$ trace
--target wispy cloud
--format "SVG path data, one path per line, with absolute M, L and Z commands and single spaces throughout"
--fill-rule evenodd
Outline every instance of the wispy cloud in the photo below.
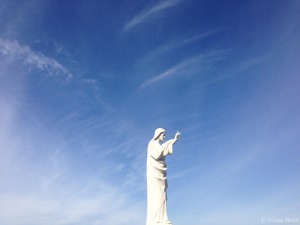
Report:
M 209 65 L 219 60 L 226 51 L 226 50 L 222 51 L 211 51 L 204 54 L 187 59 L 182 61 L 176 65 L 159 74 L 148 80 L 143 83 L 139 88 L 141 89 L 151 85 L 160 81 L 164 79 L 172 77 L 181 74 L 185 74 L 186 70 L 190 69 L 193 66 L 200 67 L 205 65 Z
M 168 41 L 168 43 L 155 49 L 149 53 L 147 58 L 150 58 L 163 53 L 182 46 L 198 41 L 204 38 L 214 34 L 220 31 L 222 29 L 213 29 L 215 30 L 211 30 L 188 38 L 178 40 Z
M 47 73 L 48 76 L 55 75 L 62 75 L 69 79 L 73 79 L 73 74 L 65 67 L 56 60 L 52 58 L 48 57 L 43 54 L 39 52 L 35 51 L 28 46 L 20 44 L 19 42 L 15 40 L 13 41 L 0 39 L 0 56 L 3 58 L 0 62 L 4 60 L 7 63 L 19 61 L 23 64 L 32 68 L 38 69 Z
M 246 70 L 261 63 L 266 60 L 272 56 L 271 54 L 267 54 L 267 55 L 260 56 L 255 58 L 246 60 L 242 62 L 238 65 L 224 73 L 220 76 L 208 82 L 209 84 L 214 83 L 234 78 L 236 76 Z
M 138 24 L 140 24 L 144 22 L 152 16 L 157 13 L 164 10 L 174 6 L 178 4 L 182 0 L 164 0 L 166 1 L 162 1 L 155 5 L 150 8 L 143 11 L 137 15 L 130 21 L 125 25 L 124 30 L 124 31 L 128 30 L 132 28 Z
M 49 57 L 31 48 L 30 46 L 22 44 L 16 40 L 5 40 L 0 38 L 0 76 L 7 76 L 7 77 L 11 74 L 25 74 L 23 75 L 33 74 L 37 72 L 42 75 L 41 78 L 60 78 L 61 83 L 72 81 L 74 85 L 78 85 L 81 87 L 77 89 L 77 94 L 81 96 L 86 98 L 91 99 L 99 105 L 100 105 L 108 111 L 112 111 L 112 106 L 102 99 L 102 90 L 100 85 L 97 79 L 86 77 L 79 76 L 72 72 L 66 67 L 59 62 L 54 58 Z M 72 58 L 69 55 L 68 58 Z M 17 73 L 13 71 L 18 71 Z M 61 44 L 61 48 L 63 48 Z
M 195 57 L 183 61 L 178 64 L 155 76 L 149 80 L 148 80 L 141 85 L 140 88 L 143 88 L 157 82 L 161 80 L 175 75 L 179 73 L 178 72 L 182 71 L 188 67 L 198 62 L 199 62 L 200 58 L 199 57 Z
M 72 166 L 71 158 L 67 150 L 70 144 L 68 139 L 60 140 L 56 138 L 54 142 L 48 141 L 48 131 L 42 127 L 32 127 L 32 121 L 25 120 L 22 124 L 13 121 L 19 121 L 19 117 L 15 111 L 21 111 L 9 101 L 5 101 L 1 103 L 0 116 L 0 122 L 5 122 L 0 124 L 0 147 L 1 151 L 0 162 L 0 185 L 3 187 L 0 193 L 0 224 L 12 225 L 19 224 L 33 224 L 48 225 L 52 224 L 63 225 L 83 223 L 94 224 L 113 224 L 117 225 L 126 224 L 140 224 L 143 219 L 144 206 L 138 206 L 139 202 L 130 198 L 126 192 L 114 184 L 111 180 L 106 178 L 108 173 L 115 172 L 115 168 L 110 163 L 106 165 L 106 160 L 99 159 L 100 166 L 95 169 L 90 169 L 90 165 L 86 162 L 87 167 L 76 163 L 76 167 L 83 167 L 77 173 Z M 8 113 L 11 118 L 11 123 L 6 121 Z M 111 216 L 112 214 L 118 217 L 118 220 Z M 136 212 L 138 216 L 132 217 Z M 55 130 L 62 135 L 61 131 Z M 23 154 L 18 154 L 22 150 Z M 83 174 L 81 172 L 85 170 Z
M 22 196 L 10 195 L 0 196 L 1 202 L 0 207 L 1 211 L 0 213 L 1 217 L 0 221 L 4 224 L 10 225 L 17 224 L 38 224 L 47 225 L 52 224 L 63 225 L 84 223 L 95 224 L 104 224 L 102 223 L 94 223 L 97 221 L 111 221 L 107 224 L 131 224 L 132 220 L 134 220 L 134 224 L 137 224 L 143 220 L 142 216 L 137 216 L 133 219 L 127 216 L 138 212 L 138 215 L 142 215 L 143 214 L 142 209 L 135 206 L 129 207 L 128 206 L 129 201 L 124 195 L 118 192 L 109 191 L 90 197 L 83 197 L 75 199 L 71 199 L 65 198 L 61 199 L 55 198 L 50 198 L 43 196 Z M 111 216 L 112 214 L 123 219 L 123 221 L 116 220 Z

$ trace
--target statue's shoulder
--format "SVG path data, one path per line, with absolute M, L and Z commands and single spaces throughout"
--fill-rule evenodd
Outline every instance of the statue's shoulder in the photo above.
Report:
M 148 143 L 148 146 L 150 146 L 154 144 L 154 140 L 151 139 Z
M 148 144 L 148 148 L 152 148 L 157 146 L 158 145 L 159 145 L 156 140 L 155 142 L 153 139 L 151 140 L 150 140 Z

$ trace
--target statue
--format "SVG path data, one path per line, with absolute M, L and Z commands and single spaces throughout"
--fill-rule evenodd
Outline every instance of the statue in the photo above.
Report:
M 169 220 L 167 214 L 167 187 L 168 187 L 166 171 L 167 167 L 165 160 L 166 156 L 173 153 L 173 146 L 180 137 L 180 133 L 177 132 L 174 139 L 169 140 L 161 144 L 164 140 L 166 132 L 163 128 L 159 128 L 155 130 L 154 137 L 149 141 L 147 153 L 147 221 L 146 225 L 169 225 L 173 224 Z

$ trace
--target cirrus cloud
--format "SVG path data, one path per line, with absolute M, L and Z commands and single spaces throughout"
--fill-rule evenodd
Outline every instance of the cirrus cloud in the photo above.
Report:
M 0 39 L 0 55 L 2 59 L 0 61 L 1 64 L 9 64 L 17 61 L 21 62 L 24 66 L 29 66 L 29 68 L 34 68 L 47 73 L 48 76 L 56 75 L 60 75 L 64 76 L 68 80 L 73 78 L 73 74 L 64 66 L 56 60 L 52 58 L 48 57 L 41 53 L 34 50 L 28 46 L 20 44 L 17 40 L 6 40 Z

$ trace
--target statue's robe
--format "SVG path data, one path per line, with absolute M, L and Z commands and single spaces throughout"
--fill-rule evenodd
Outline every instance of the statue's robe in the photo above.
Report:
M 162 223 L 168 221 L 167 210 L 167 193 L 166 191 L 168 186 L 166 173 L 167 167 L 165 160 L 166 155 L 172 154 L 173 150 L 173 141 L 168 141 L 160 145 L 156 140 L 151 140 L 148 145 L 147 156 L 147 225 L 157 225 L 157 223 Z

